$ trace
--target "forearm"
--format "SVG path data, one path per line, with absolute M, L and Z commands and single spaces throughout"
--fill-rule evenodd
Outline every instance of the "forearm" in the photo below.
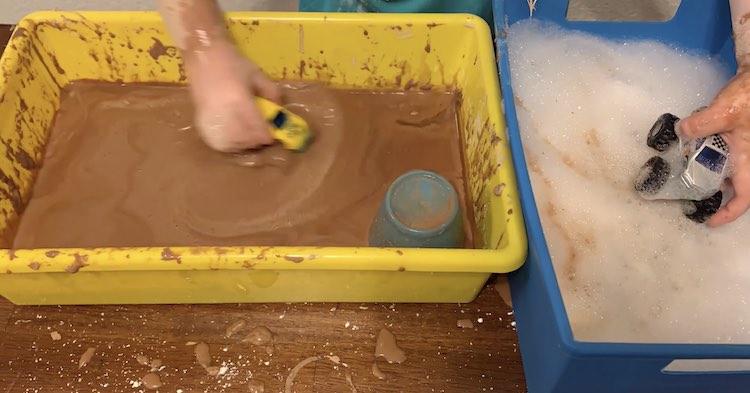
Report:
M 203 59 L 207 60 L 206 54 L 226 47 L 231 45 L 224 21 L 216 0 L 157 0 L 160 12 L 167 28 L 177 46 L 181 51 L 188 66 L 192 63 L 199 62 Z
M 750 0 L 730 0 L 730 5 L 732 22 L 732 26 L 734 34 L 735 52 L 739 67 L 743 68 L 750 67 Z

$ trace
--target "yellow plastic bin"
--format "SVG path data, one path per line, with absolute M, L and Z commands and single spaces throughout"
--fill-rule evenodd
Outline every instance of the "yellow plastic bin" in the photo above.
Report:
M 455 89 L 461 92 L 460 125 L 465 153 L 466 178 L 477 228 L 477 249 L 464 250 L 291 247 L 268 247 L 130 248 L 7 250 L 0 255 L 0 294 L 17 304 L 107 304 L 265 302 L 468 302 L 473 300 L 491 273 L 511 272 L 523 264 L 528 248 L 507 139 L 490 30 L 482 19 L 469 15 L 397 15 L 275 13 L 227 13 L 229 28 L 241 50 L 275 79 L 319 80 L 342 87 L 398 89 L 410 88 Z M 33 187 L 33 174 L 42 157 L 48 129 L 59 106 L 61 86 L 80 79 L 131 82 L 186 82 L 180 59 L 156 12 L 95 12 L 75 13 L 43 12 L 30 15 L 19 24 L 0 63 L 0 132 L 5 153 L 0 155 L 0 231 L 9 239 Z

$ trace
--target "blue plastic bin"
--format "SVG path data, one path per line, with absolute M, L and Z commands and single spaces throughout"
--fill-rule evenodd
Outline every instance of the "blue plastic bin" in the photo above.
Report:
M 557 282 L 533 194 L 521 142 L 512 91 L 507 47 L 503 30 L 517 21 L 529 18 L 529 8 L 526 0 L 493 0 L 502 90 L 509 137 L 529 239 L 529 256 L 524 266 L 509 277 L 511 286 L 521 352 L 530 393 L 565 392 L 579 393 L 638 392 L 680 393 L 703 392 L 750 392 L 750 372 L 677 373 L 663 371 L 674 359 L 750 359 L 750 345 L 711 345 L 597 343 L 576 341 L 573 336 Z M 566 19 L 568 0 L 539 0 L 532 18 L 554 22 L 565 28 L 579 30 L 607 38 L 654 39 L 692 52 L 717 56 L 732 70 L 736 69 L 728 0 L 683 0 L 674 18 L 667 22 L 573 22 Z

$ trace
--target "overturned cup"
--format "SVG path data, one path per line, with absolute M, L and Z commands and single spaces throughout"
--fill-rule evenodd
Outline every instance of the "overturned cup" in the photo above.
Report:
M 464 248 L 464 231 L 459 200 L 456 190 L 444 177 L 429 171 L 417 170 L 405 173 L 391 184 L 370 227 L 369 234 L 369 246 L 374 247 L 442 248 Z

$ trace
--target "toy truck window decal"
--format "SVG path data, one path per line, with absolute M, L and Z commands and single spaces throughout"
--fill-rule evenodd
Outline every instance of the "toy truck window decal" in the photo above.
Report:
M 279 111 L 276 116 L 273 120 L 273 123 L 276 128 L 281 128 L 283 127 L 285 122 L 286 122 L 286 115 L 283 111 Z
M 700 164 L 707 168 L 713 172 L 717 173 L 721 173 L 726 163 L 726 156 L 720 152 L 714 149 L 709 146 L 705 146 L 702 150 L 698 155 L 695 160 Z

